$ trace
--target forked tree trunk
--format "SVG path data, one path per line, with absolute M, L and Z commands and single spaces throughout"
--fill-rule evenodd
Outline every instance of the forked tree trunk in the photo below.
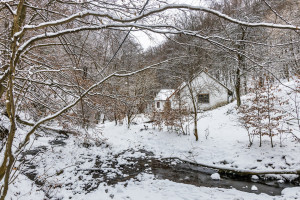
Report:
M 14 163 L 15 158 L 14 158 L 12 150 L 13 142 L 15 135 L 16 127 L 15 105 L 13 92 L 14 84 L 14 80 L 15 68 L 18 62 L 18 56 L 16 59 L 17 45 L 17 40 L 15 37 L 11 44 L 11 55 L 9 67 L 8 82 L 6 97 L 6 105 L 7 113 L 9 117 L 10 121 L 10 131 L 8 136 L 5 150 L 4 155 L 0 168 L 0 181 L 5 183 L 1 186 L 0 191 L 1 196 L 0 200 L 4 200 L 7 194 L 11 171 Z M 24 4 L 24 0 L 20 0 L 17 8 L 17 12 L 14 17 L 12 33 L 12 38 L 15 33 L 20 32 L 20 28 L 25 18 L 26 10 Z M 22 38 L 22 35 L 18 36 Z M 4 177 L 4 182 L 3 180 Z

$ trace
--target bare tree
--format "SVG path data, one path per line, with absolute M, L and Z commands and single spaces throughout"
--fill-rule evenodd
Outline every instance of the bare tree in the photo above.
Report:
M 159 4 L 160 0 L 140 13 L 141 8 L 136 8 L 132 3 L 139 5 L 144 3 L 139 1 L 119 2 L 115 1 L 109 4 L 91 1 L 60 1 L 6 0 L 0 2 L 1 22 L 1 63 L 0 93 L 5 99 L 6 111 L 10 121 L 10 129 L 5 147 L 1 153 L 3 157 L 0 168 L 1 194 L 1 199 L 5 199 L 10 181 L 12 180 L 11 173 L 17 157 L 26 147 L 35 131 L 44 124 L 69 112 L 78 116 L 85 126 L 87 119 L 85 111 L 90 106 L 96 106 L 91 103 L 93 99 L 88 99 L 89 95 L 114 77 L 122 78 L 131 76 L 169 61 L 170 59 L 136 69 L 134 68 L 126 69 L 130 62 L 124 62 L 124 66 L 114 68 L 110 60 L 107 65 L 96 61 L 87 49 L 92 40 L 87 37 L 92 32 L 101 34 L 104 29 L 114 32 L 122 32 L 126 36 L 129 31 L 141 29 L 163 34 L 183 34 L 195 37 L 231 51 L 236 51 L 225 45 L 218 39 L 209 37 L 196 30 L 186 29 L 164 21 L 159 25 L 151 21 L 151 17 L 162 13 L 167 10 L 178 10 L 204 12 L 214 17 L 247 27 L 261 27 L 297 31 L 299 26 L 291 24 L 282 24 L 259 22 L 252 22 L 238 19 L 225 14 L 218 10 L 200 6 L 194 6 L 182 4 Z M 30 130 L 25 134 L 20 142 L 15 140 L 17 125 L 17 114 L 23 111 L 27 107 L 39 107 L 44 112 L 37 112 Z M 116 54 L 123 44 L 122 40 L 106 45 L 107 56 L 113 60 L 120 55 Z M 95 33 L 94 37 L 98 39 Z M 76 42 L 78 37 L 80 41 Z

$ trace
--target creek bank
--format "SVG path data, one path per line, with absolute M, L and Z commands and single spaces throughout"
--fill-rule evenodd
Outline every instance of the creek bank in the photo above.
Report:
M 73 175 L 78 177 L 78 181 L 81 182 L 81 191 L 74 191 L 74 193 L 88 193 L 97 189 L 100 183 L 105 183 L 108 185 L 114 185 L 118 183 L 123 183 L 126 188 L 126 181 L 133 179 L 137 181 L 138 174 L 144 173 L 153 174 L 158 179 L 167 179 L 174 182 L 206 187 L 215 187 L 229 189 L 234 188 L 238 190 L 257 194 L 264 193 L 275 196 L 276 195 L 281 195 L 281 191 L 285 188 L 299 185 L 299 180 L 292 182 L 284 182 L 267 178 L 261 178 L 253 180 L 250 175 L 245 175 L 230 173 L 219 172 L 222 180 L 213 180 L 210 175 L 219 171 L 215 169 L 204 167 L 175 158 L 156 158 L 153 153 L 142 149 L 137 150 L 129 149 L 118 154 L 114 155 L 108 160 L 100 156 L 92 157 L 92 156 L 86 158 L 86 162 L 94 162 L 93 168 L 84 169 L 79 166 L 81 165 L 76 166 Z M 60 138 L 55 140 L 49 141 L 49 147 L 45 146 L 41 146 L 31 150 L 25 151 L 21 159 L 24 163 L 25 167 L 21 172 L 25 175 L 37 185 L 42 188 L 45 184 L 46 180 L 40 179 L 36 169 L 37 167 L 36 163 L 32 162 L 32 159 L 27 159 L 27 156 L 34 157 L 48 150 L 54 146 L 66 146 L 65 138 Z M 60 187 L 67 187 L 68 189 L 73 191 L 75 187 L 72 182 L 65 185 L 60 185 Z M 63 170 L 56 174 L 59 176 L 65 172 Z M 252 190 L 254 185 L 257 190 Z

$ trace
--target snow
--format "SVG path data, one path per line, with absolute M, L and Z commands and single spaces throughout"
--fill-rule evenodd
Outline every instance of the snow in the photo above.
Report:
M 194 10 L 203 11 L 214 15 L 227 20 L 234 23 L 251 27 L 263 27 L 283 29 L 298 30 L 299 27 L 292 25 L 279 24 L 269 23 L 252 23 L 245 21 L 238 20 L 231 17 L 216 10 L 208 8 L 201 6 L 193 6 L 186 4 L 170 4 L 152 9 L 140 15 L 132 17 L 126 17 L 124 18 L 115 16 L 105 12 L 100 12 L 88 10 L 71 15 L 64 18 L 52 21 L 46 22 L 41 23 L 37 25 L 25 25 L 23 29 L 19 32 L 15 33 L 13 38 L 16 38 L 22 34 L 26 30 L 36 29 L 63 24 L 64 24 L 77 18 L 81 18 L 85 16 L 96 16 L 105 18 L 110 19 L 114 22 L 122 22 L 116 27 L 122 27 L 121 23 L 128 22 L 134 22 L 140 19 L 145 18 L 156 13 L 160 13 L 166 10 L 175 9 L 185 8 L 190 10 Z M 150 29 L 151 24 L 147 26 L 142 26 L 143 29 Z M 112 25 L 108 23 L 108 24 L 104 25 L 108 27 Z M 133 23 L 128 26 L 137 26 Z M 154 32 L 156 30 L 150 30 Z M 75 32 L 75 27 L 74 30 Z
M 135 163 L 129 158 L 143 158 L 147 156 L 143 150 L 154 153 L 153 157 L 160 159 L 171 157 L 176 157 L 190 161 L 218 167 L 261 172 L 276 170 L 290 171 L 299 169 L 300 163 L 300 144 L 295 141 L 291 135 L 287 135 L 281 148 L 278 137 L 274 137 L 275 148 L 271 148 L 268 137 L 264 137 L 262 146 L 260 148 L 256 137 L 253 145 L 249 148 L 247 133 L 239 124 L 235 107 L 236 102 L 202 114 L 199 120 L 199 141 L 195 141 L 193 134 L 187 135 L 178 135 L 172 131 L 152 129 L 150 124 L 147 130 L 143 128 L 148 118 L 141 114 L 135 118 L 136 125 L 132 125 L 129 130 L 125 124 L 115 126 L 113 122 L 108 122 L 104 124 L 100 124 L 89 130 L 88 135 L 71 136 L 63 141 L 66 145 L 50 145 L 51 141 L 59 140 L 61 136 L 53 134 L 45 134 L 41 132 L 32 145 L 32 150 L 42 146 L 47 148 L 37 155 L 27 154 L 26 160 L 32 159 L 36 166 L 35 171 L 40 180 L 45 180 L 45 186 L 38 186 L 21 173 L 9 189 L 7 199 L 30 199 L 34 200 L 51 198 L 56 199 L 102 199 L 174 199 L 245 199 L 281 200 L 300 198 L 300 187 L 285 188 L 280 196 L 270 196 L 264 193 L 258 194 L 239 191 L 233 188 L 229 189 L 201 187 L 159 179 L 148 170 L 150 164 L 145 164 L 145 171 L 141 172 L 134 178 L 127 174 L 122 172 L 121 168 L 123 164 Z M 99 184 L 89 174 L 90 170 L 103 170 L 109 178 L 120 176 L 128 178 L 113 185 L 108 185 L 101 176 Z M 276 179 L 280 183 L 299 177 L 296 175 L 267 175 Z M 85 192 L 83 189 L 87 183 L 98 188 L 90 192 Z M 211 179 L 223 181 L 218 173 L 211 175 Z M 0 120 L 7 126 L 7 120 L 3 115 Z M 18 128 L 17 133 L 23 135 L 26 131 Z M 255 180 L 264 178 L 254 175 L 251 179 Z M 250 190 L 259 191 L 258 187 L 253 185 Z M 90 147 L 84 147 L 83 142 L 91 143 Z M 209 135 L 205 136 L 205 131 L 209 126 Z M 96 162 L 101 162 L 101 167 L 94 166 Z M 117 164 L 113 167 L 111 160 L 116 160 Z M 173 161 L 170 165 L 177 165 Z
M 39 190 L 39 189 L 33 182 L 29 181 L 27 177 L 21 174 L 19 174 L 17 180 L 12 183 L 9 187 L 7 198 L 8 199 L 16 199 L 16 196 L 18 196 L 18 199 L 24 199 L 22 200 L 28 199 L 32 200 L 45 199 L 45 195 L 43 191 Z
M 220 175 L 221 174 L 215 173 L 211 175 L 211 178 L 214 180 L 220 180 L 221 178 L 220 179 Z
M 252 191 L 257 191 L 258 189 L 254 184 L 251 188 Z
M 300 188 L 298 187 L 294 187 L 296 188 L 286 188 L 282 191 L 282 195 L 286 197 L 286 199 L 296 199 L 300 197 Z
M 157 101 L 164 101 L 168 99 L 166 98 L 168 98 L 176 91 L 173 89 L 161 89 L 160 91 L 156 96 L 154 100 Z
M 94 193 L 89 194 L 85 197 L 86 199 L 95 200 L 100 197 L 103 197 L 103 199 L 109 199 L 112 193 L 115 199 L 117 199 L 148 200 L 164 199 L 181 200 L 186 199 L 193 200 L 200 199 L 211 200 L 215 199 L 224 200 L 228 199 L 233 200 L 232 196 L 233 197 L 246 200 L 261 199 L 273 199 L 265 194 L 259 195 L 246 193 L 238 191 L 233 189 L 229 190 L 227 189 L 213 188 L 197 187 L 189 185 L 176 183 L 166 180 L 156 180 L 150 175 L 142 174 L 139 182 L 129 181 L 126 187 L 120 184 L 119 184 L 114 188 L 109 188 L 107 193 L 103 190 L 99 190 Z
M 56 196 L 57 199 L 68 199 L 71 197 L 75 200 L 89 199 L 90 200 L 109 199 L 115 199 L 120 200 L 124 199 L 139 200 L 152 200 L 161 199 L 184 200 L 188 199 L 222 200 L 242 199 L 245 200 L 277 200 L 298 199 L 300 192 L 300 188 L 287 188 L 282 191 L 282 196 L 275 197 L 264 194 L 256 194 L 243 192 L 233 189 L 198 187 L 181 183 L 177 183 L 167 180 L 157 180 L 153 175 L 147 174 L 140 174 L 137 180 L 130 179 L 130 180 L 124 183 L 119 183 L 112 187 L 102 183 L 99 185 L 99 189 L 87 194 L 77 194 L 73 195 L 71 191 L 58 192 Z M 40 199 L 47 199 L 41 191 L 36 190 L 37 188 L 31 183 L 21 176 L 17 181 L 17 184 L 22 184 L 22 188 L 17 188 L 15 183 L 12 185 L 12 189 L 20 191 L 23 196 L 18 196 L 18 199 L 22 200 L 33 199 L 31 200 Z M 13 197 L 11 192 L 11 188 L 10 191 L 9 196 Z M 257 189 L 254 185 L 252 189 Z
M 268 137 L 264 138 L 262 147 L 259 147 L 258 139 L 254 140 L 253 147 L 248 147 L 248 142 L 247 133 L 243 128 L 239 126 L 234 103 L 214 110 L 206 112 L 203 118 L 199 119 L 199 141 L 195 141 L 193 134 L 187 135 L 179 135 L 165 130 L 160 132 L 152 129 L 146 130 L 141 132 L 143 125 L 132 126 L 130 130 L 126 129 L 122 126 L 114 126 L 113 123 L 106 125 L 103 135 L 107 140 L 114 150 L 119 152 L 125 149 L 132 148 L 136 149 L 143 148 L 153 152 L 156 156 L 163 157 L 177 157 L 195 162 L 221 167 L 225 167 L 243 170 L 268 171 L 287 169 L 288 170 L 294 170 L 299 169 L 300 157 L 298 156 L 300 152 L 300 145 L 287 136 L 288 139 L 284 141 L 284 147 L 280 147 L 278 138 L 274 138 L 276 146 L 271 148 L 269 142 Z M 206 128 L 209 127 L 209 134 L 206 140 L 205 133 Z

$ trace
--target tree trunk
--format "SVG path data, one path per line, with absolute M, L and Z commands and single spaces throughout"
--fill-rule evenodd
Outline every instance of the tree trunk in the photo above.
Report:
M 188 85 L 188 87 L 190 94 L 193 106 L 194 116 L 194 135 L 197 142 L 198 140 L 198 134 L 197 123 L 198 109 L 196 100 L 194 96 L 192 86 L 191 87 L 190 83 L 186 84 Z
M 115 126 L 117 126 L 118 122 L 118 120 L 116 112 L 114 112 L 114 116 Z
M 236 72 L 236 81 L 235 88 L 236 92 L 237 106 L 239 107 L 241 105 L 241 101 L 240 86 L 240 69 L 238 68 Z
M 87 128 L 88 127 L 86 118 L 85 113 L 84 106 L 84 102 L 82 98 L 80 101 L 81 109 L 81 111 L 82 115 L 81 113 L 82 119 L 82 128 Z
M 16 122 L 15 113 L 15 109 L 13 91 L 13 76 L 14 66 L 15 65 L 11 64 L 9 78 L 8 86 L 9 90 L 7 92 L 6 101 L 6 105 L 7 113 L 9 117 L 11 126 L 7 141 L 6 148 L 4 155 L 4 158 L 2 164 L 0 168 L 0 180 L 2 180 L 4 176 L 4 184 L 2 189 L 1 187 L 1 200 L 4 200 L 6 196 L 8 188 L 10 178 L 10 174 L 14 161 L 14 157 L 12 151 L 13 142 L 15 135 L 16 127 L 15 120 Z
M 197 114 L 195 114 L 194 123 L 194 135 L 197 142 L 199 138 L 198 137 L 197 121 Z
M 13 92 L 14 84 L 14 78 L 15 68 L 18 62 L 18 56 L 16 59 L 17 46 L 17 42 L 22 36 L 21 34 L 18 39 L 15 37 L 11 43 L 11 57 L 9 65 L 8 84 L 6 96 L 6 105 L 7 113 L 9 117 L 11 126 L 10 127 L 10 131 L 7 140 L 6 147 L 0 169 L 0 181 L 4 179 L 4 183 L 1 188 L 1 196 L 0 200 L 4 200 L 7 194 L 10 177 L 11 170 L 13 166 L 14 162 L 14 158 L 12 150 L 13 143 L 15 135 L 16 127 L 15 109 L 15 105 Z M 20 0 L 17 8 L 17 12 L 14 16 L 13 26 L 12 33 L 12 38 L 15 33 L 19 32 L 20 28 L 22 25 L 25 18 L 26 10 L 24 4 L 24 0 Z
M 238 108 L 241 104 L 241 70 L 244 70 L 245 68 L 245 59 L 243 54 L 245 49 L 245 44 L 241 42 L 240 42 L 237 47 L 239 52 L 238 53 L 237 58 L 238 56 L 238 66 L 236 72 L 236 82 L 235 86 L 236 92 L 237 104 Z M 243 41 L 245 39 L 245 35 L 246 33 L 244 28 L 242 27 L 241 26 L 242 33 L 241 37 L 241 41 Z

